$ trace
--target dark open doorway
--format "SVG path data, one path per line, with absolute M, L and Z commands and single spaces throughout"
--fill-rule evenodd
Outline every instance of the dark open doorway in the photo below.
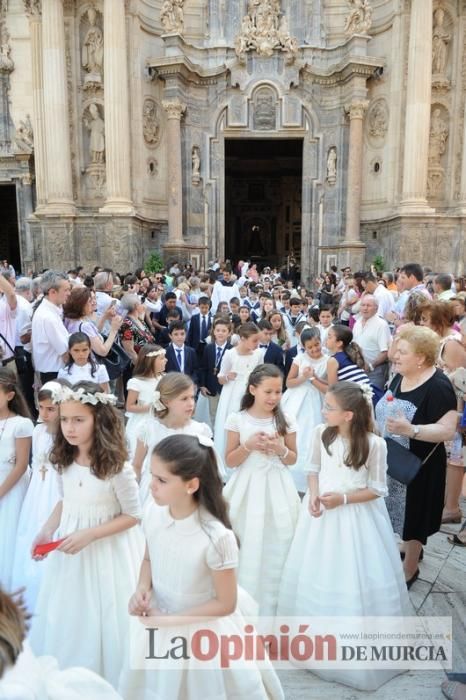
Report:
M 301 245 L 301 215 L 303 139 L 225 139 L 225 256 L 231 260 L 249 259 L 262 265 L 282 266 L 287 263 L 287 256 L 294 256 L 299 262 Z
M 17 271 L 21 269 L 21 263 L 19 237 L 18 218 L 16 191 L 15 184 L 2 184 L 0 187 L 0 210 L 1 214 L 0 237 L 0 260 L 7 260 Z

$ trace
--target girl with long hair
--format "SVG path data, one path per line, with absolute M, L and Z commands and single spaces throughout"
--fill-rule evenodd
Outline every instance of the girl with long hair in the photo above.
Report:
M 102 364 L 97 363 L 91 351 L 91 341 L 88 335 L 82 332 L 76 332 L 71 335 L 68 342 L 69 354 L 69 358 L 64 368 L 60 369 L 58 373 L 58 379 L 63 379 L 72 384 L 82 381 L 94 382 L 100 385 L 102 391 L 109 392 L 109 376 L 106 367 Z
M 179 626 L 183 635 L 190 640 L 200 624 L 203 629 L 210 628 L 217 635 L 242 635 L 245 622 L 237 606 L 238 592 L 235 573 L 238 563 L 238 544 L 231 527 L 212 441 L 202 436 L 178 435 L 164 438 L 151 453 L 151 504 L 145 508 L 143 523 L 147 544 L 137 587 L 129 602 L 129 614 L 144 619 L 144 627 L 137 620 L 133 639 L 139 639 L 140 645 L 134 644 L 133 667 L 147 670 L 124 670 L 119 688 L 121 695 L 132 700 L 148 700 L 152 698 L 182 698 L 186 700 L 215 700 L 219 698 L 246 697 L 254 700 L 281 699 L 283 695 L 279 682 L 271 667 L 260 671 L 249 662 L 247 666 L 233 662 L 228 668 L 222 668 L 218 657 L 200 663 L 191 658 L 183 660 L 171 667 L 164 661 L 149 665 L 146 626 L 157 627 L 156 656 L 162 657 L 158 650 L 167 649 Z
M 137 525 L 141 515 L 138 491 L 133 469 L 128 462 L 123 423 L 113 404 L 116 397 L 100 392 L 98 385 L 82 381 L 72 388 L 64 387 L 53 393 L 54 400 L 59 404 L 60 424 L 49 459 L 59 472 L 63 495 L 32 544 L 31 554 L 39 560 L 45 556 L 35 553 L 35 546 L 61 540 L 56 550 L 51 552 L 38 597 L 30 635 L 31 645 L 36 653 L 54 655 L 63 667 L 80 665 L 97 672 L 116 687 L 125 651 L 127 628 L 124 612 L 126 601 L 136 583 L 137 573 L 143 554 L 143 537 Z
M 365 616 L 409 616 L 411 609 L 401 562 L 384 499 L 387 494 L 386 476 L 387 450 L 385 440 L 374 433 L 370 387 L 345 381 L 329 387 L 325 397 L 323 413 L 326 423 L 315 428 L 312 442 L 313 446 L 308 465 L 308 492 L 303 501 L 296 532 L 285 567 L 280 589 L 278 615 L 314 617 L 334 616 L 359 618 L 362 632 Z M 327 680 L 337 681 L 362 690 L 374 690 L 401 671 L 395 670 L 348 670 L 324 671 L 312 668 L 313 672 Z

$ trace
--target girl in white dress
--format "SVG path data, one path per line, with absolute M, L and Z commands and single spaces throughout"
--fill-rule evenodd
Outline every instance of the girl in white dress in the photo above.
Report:
M 326 377 L 328 357 L 322 353 L 319 329 L 310 327 L 302 332 L 300 342 L 304 349 L 303 353 L 298 352 L 292 363 L 286 382 L 287 390 L 283 396 L 281 403 L 282 409 L 297 420 L 297 446 L 298 458 L 291 472 L 297 488 L 300 493 L 304 493 L 307 487 L 306 480 L 306 467 L 312 447 L 311 440 L 314 427 L 322 422 L 322 406 L 323 394 L 327 389 Z
M 100 385 L 102 391 L 109 392 L 109 376 L 105 365 L 97 363 L 91 351 L 91 341 L 89 336 L 81 331 L 73 334 L 69 337 L 68 345 L 69 349 L 69 360 L 64 368 L 60 369 L 58 373 L 58 379 L 63 379 L 73 385 L 81 381 L 85 381 L 94 382 Z
M 192 419 L 195 403 L 195 385 L 187 375 L 177 372 L 170 372 L 161 379 L 154 395 L 154 411 L 140 427 L 137 437 L 137 444 L 133 462 L 133 466 L 140 485 L 140 493 L 141 503 L 144 504 L 147 498 L 151 479 L 150 472 L 150 459 L 153 448 L 164 438 L 176 434 L 203 435 L 211 439 L 212 433 L 210 428 L 207 424 L 198 422 Z
M 2 367 L 0 371 L 0 584 L 7 592 L 11 590 L 12 571 L 15 552 L 17 531 L 21 508 L 29 482 L 29 472 L 28 467 L 30 456 L 33 426 L 26 403 L 17 384 L 15 374 L 7 367 Z
M 298 525 L 281 581 L 278 615 L 310 617 L 315 616 L 360 617 L 363 628 L 365 616 L 402 616 L 412 614 L 400 557 L 383 496 L 387 496 L 386 475 L 386 442 L 373 433 L 371 389 L 362 385 L 344 381 L 330 387 L 325 397 L 324 412 L 326 424 L 315 427 L 313 445 L 308 467 L 309 491 L 303 500 Z M 362 690 L 374 690 L 397 674 L 399 670 L 314 670 L 316 674 L 327 680 L 337 681 Z
M 148 660 L 148 636 L 144 627 L 157 627 L 156 654 L 171 647 L 170 640 L 180 632 L 191 642 L 193 633 L 200 626 L 218 635 L 243 635 L 245 621 L 237 607 L 237 588 L 235 570 L 238 564 L 238 545 L 229 520 L 212 441 L 202 437 L 179 435 L 166 438 L 156 446 L 151 458 L 151 493 L 155 502 L 144 512 L 143 525 L 147 541 L 146 553 L 141 568 L 138 585 L 129 603 L 129 611 L 132 616 L 144 617 L 145 626 L 141 625 L 142 620 L 135 621 L 133 653 L 131 658 L 132 668 L 145 669 L 123 672 L 119 690 L 124 697 L 133 700 L 218 700 L 230 698 L 246 698 L 250 700 L 283 699 L 283 693 L 278 679 L 270 666 L 261 671 L 255 665 L 232 661 L 230 667 L 222 668 L 219 655 L 208 661 L 200 661 L 193 658 L 172 662 Z
M 32 552 L 37 544 L 63 539 L 58 548 L 49 555 L 32 623 L 30 642 L 35 653 L 55 656 L 62 668 L 79 665 L 94 671 L 116 686 L 126 652 L 127 626 L 125 615 L 126 602 L 135 585 L 144 549 L 142 531 L 136 526 L 141 515 L 137 486 L 133 469 L 128 462 L 122 420 L 112 405 L 117 397 L 99 392 L 98 385 L 81 381 L 71 389 L 64 387 L 53 395 L 60 407 L 60 425 L 49 460 L 59 468 L 63 496 L 33 543 Z
M 50 462 L 49 457 L 59 422 L 59 407 L 53 400 L 53 392 L 61 389 L 60 383 L 51 381 L 43 385 L 38 394 L 39 417 L 42 422 L 35 425 L 32 437 L 32 476 L 23 503 L 19 520 L 12 580 L 12 591 L 25 587 L 24 598 L 27 609 L 31 614 L 34 610 L 37 596 L 44 569 L 43 565 L 32 558 L 30 553 L 32 542 L 61 498 L 58 474 Z
M 125 429 L 130 460 L 132 459 L 136 450 L 137 436 L 140 428 L 147 418 L 155 400 L 155 391 L 164 373 L 167 361 L 165 349 L 157 345 L 147 344 L 139 352 L 132 377 L 127 384 L 126 418 L 128 418 Z
M 283 375 L 274 364 L 262 364 L 255 368 L 249 377 L 247 389 L 241 404 L 241 411 L 228 416 L 225 427 L 227 431 L 226 462 L 228 467 L 234 468 L 234 473 L 225 488 L 224 495 L 230 506 L 229 512 L 234 529 L 241 543 L 239 562 L 239 582 L 253 597 L 259 605 L 259 614 L 269 616 L 275 615 L 280 581 L 299 515 L 300 500 L 288 467 L 296 462 L 296 422 L 283 414 L 280 408 L 280 400 L 282 393 Z
M 253 323 L 245 323 L 239 327 L 238 331 L 240 339 L 236 346 L 225 352 L 217 379 L 223 387 L 217 409 L 214 431 L 214 441 L 218 454 L 224 456 L 226 439 L 225 424 L 227 417 L 232 413 L 239 411 L 242 398 L 246 390 L 249 375 L 257 365 L 262 363 L 265 351 L 257 347 L 260 341 L 259 328 Z

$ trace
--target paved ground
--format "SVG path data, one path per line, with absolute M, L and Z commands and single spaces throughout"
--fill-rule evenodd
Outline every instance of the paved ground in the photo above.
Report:
M 458 531 L 460 526 L 448 525 L 429 540 L 420 569 L 420 577 L 410 591 L 411 599 L 419 615 L 432 616 L 451 616 L 453 621 L 453 672 L 466 673 L 466 548 L 451 546 L 447 540 L 447 534 Z M 286 700 L 358 700 L 363 697 L 378 700 L 440 700 L 443 696 L 440 690 L 440 684 L 446 677 L 444 673 L 435 671 L 409 672 L 397 677 L 374 692 L 362 692 L 334 683 L 326 683 L 310 673 L 299 671 L 283 671 L 279 674 L 285 693 Z M 466 502 L 462 501 L 463 512 L 466 516 Z

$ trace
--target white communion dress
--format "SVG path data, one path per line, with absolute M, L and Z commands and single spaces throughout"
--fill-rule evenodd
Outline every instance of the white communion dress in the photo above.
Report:
M 25 591 L 23 595 L 27 609 L 32 613 L 34 609 L 43 573 L 45 568 L 42 562 L 36 561 L 31 557 L 31 544 L 52 512 L 61 497 L 58 472 L 49 461 L 49 456 L 53 443 L 54 435 L 48 432 L 46 424 L 40 423 L 34 429 L 32 439 L 32 476 L 22 506 L 19 522 L 16 543 L 16 549 L 12 577 L 12 589 L 16 590 L 25 586 Z
M 218 452 L 223 457 L 225 453 L 225 424 L 227 417 L 231 414 L 239 411 L 241 402 L 246 390 L 249 376 L 255 367 L 263 362 L 265 351 L 264 349 L 258 348 L 250 354 L 246 355 L 240 355 L 235 347 L 226 351 L 223 357 L 219 374 L 224 376 L 233 371 L 237 374 L 236 378 L 223 386 L 218 405 L 215 419 L 214 438 L 215 445 Z M 231 472 L 228 472 L 228 476 L 231 476 Z
M 140 528 L 136 526 L 117 534 L 96 540 L 73 556 L 56 550 L 50 553 L 44 563 L 46 567 L 31 627 L 30 639 L 35 654 L 55 656 L 61 668 L 81 666 L 96 672 L 116 687 L 126 651 L 128 631 L 127 603 L 135 588 L 144 551 L 144 538 Z M 63 509 L 59 527 L 54 536 L 55 540 L 84 529 L 96 527 L 109 522 L 119 515 L 126 514 L 140 520 L 141 511 L 137 484 L 132 466 L 128 463 L 119 474 L 105 480 L 100 479 L 93 475 L 90 469 L 75 462 L 63 470 L 60 481 L 63 487 Z
M 150 554 L 153 591 L 153 605 L 164 613 L 176 613 L 205 603 L 216 596 L 211 572 L 237 568 L 238 563 L 238 548 L 234 533 L 202 508 L 183 520 L 173 520 L 168 506 L 161 507 L 154 504 L 144 510 L 143 524 Z M 145 670 L 124 670 L 118 691 L 129 700 L 234 700 L 244 698 L 248 700 L 280 700 L 284 697 L 280 683 L 270 663 L 260 670 L 253 662 L 246 666 L 242 661 L 232 661 L 229 668 L 221 668 L 217 658 L 199 663 L 192 657 L 181 661 L 178 669 L 173 666 L 166 668 L 162 662 L 152 669 L 145 666 Z M 201 624 L 221 635 L 244 635 L 245 620 L 237 607 L 235 613 Z M 157 631 L 157 656 L 171 646 L 170 640 L 179 634 L 191 640 L 194 625 L 160 627 Z M 133 669 L 142 664 L 148 654 L 144 628 L 137 618 L 133 618 L 136 639 L 131 658 Z M 251 603 L 245 591 L 243 596 Z
M 313 448 L 308 470 L 319 475 L 319 493 L 332 492 L 351 494 L 361 489 L 369 488 L 380 497 L 368 502 L 343 505 L 323 512 L 319 518 L 312 517 L 308 511 L 309 493 L 304 498 L 295 535 L 285 567 L 280 589 L 278 614 L 305 617 L 319 616 L 356 617 L 401 616 L 413 614 L 406 586 L 402 565 L 384 499 L 387 493 L 386 478 L 386 445 L 384 440 L 374 434 L 369 435 L 370 450 L 366 465 L 356 470 L 345 465 L 345 455 L 349 444 L 340 436 L 331 444 L 329 455 L 320 440 L 326 425 L 318 425 L 314 432 Z M 363 690 L 374 690 L 400 672 L 399 670 L 312 670 L 326 680 L 335 681 Z
M 297 488 L 301 493 L 305 492 L 307 487 L 306 472 L 306 466 L 309 460 L 310 451 L 312 447 L 311 442 L 314 427 L 322 422 L 322 412 L 323 394 L 308 380 L 297 386 L 287 389 L 281 400 L 282 409 L 297 420 L 297 463 L 291 467 L 291 472 Z M 325 379 L 328 357 L 324 356 L 317 360 L 311 359 L 306 352 L 297 355 L 292 363 L 298 366 L 298 376 L 302 376 L 304 368 L 311 367 L 318 378 Z
M 224 490 L 224 496 L 229 504 L 229 513 L 233 528 L 240 541 L 238 578 L 239 584 L 258 602 L 260 615 L 275 615 L 281 577 L 299 516 L 300 500 L 288 466 L 282 464 L 278 456 L 264 454 L 258 451 L 252 451 L 241 465 L 233 470 L 233 474 Z M 252 435 L 262 431 L 273 436 L 276 430 L 274 418 L 259 419 L 250 415 L 247 410 L 228 416 L 225 429 L 239 434 L 240 443 L 244 444 Z M 285 415 L 289 432 L 296 432 L 296 422 L 289 416 Z
M 28 467 L 25 472 L 11 489 L 0 500 L 0 585 L 7 592 L 12 592 L 12 572 L 15 553 L 17 531 L 22 504 L 26 493 L 30 477 L 30 471 Z M 0 484 L 4 482 L 16 465 L 16 439 L 23 438 L 31 438 L 33 431 L 33 424 L 30 419 L 15 415 L 0 421 Z
M 138 405 L 147 406 L 151 406 L 154 402 L 154 395 L 161 377 L 132 377 L 127 384 L 127 390 L 138 392 Z M 134 455 L 136 448 L 138 434 L 141 427 L 149 416 L 149 412 L 138 413 L 126 412 L 125 415 L 127 419 L 125 430 L 130 460 Z
M 26 641 L 14 667 L 8 668 L 0 682 L 0 700 L 123 700 L 110 684 L 93 672 L 83 668 L 76 667 L 60 671 L 56 659 L 50 656 L 35 657 L 28 643 Z

